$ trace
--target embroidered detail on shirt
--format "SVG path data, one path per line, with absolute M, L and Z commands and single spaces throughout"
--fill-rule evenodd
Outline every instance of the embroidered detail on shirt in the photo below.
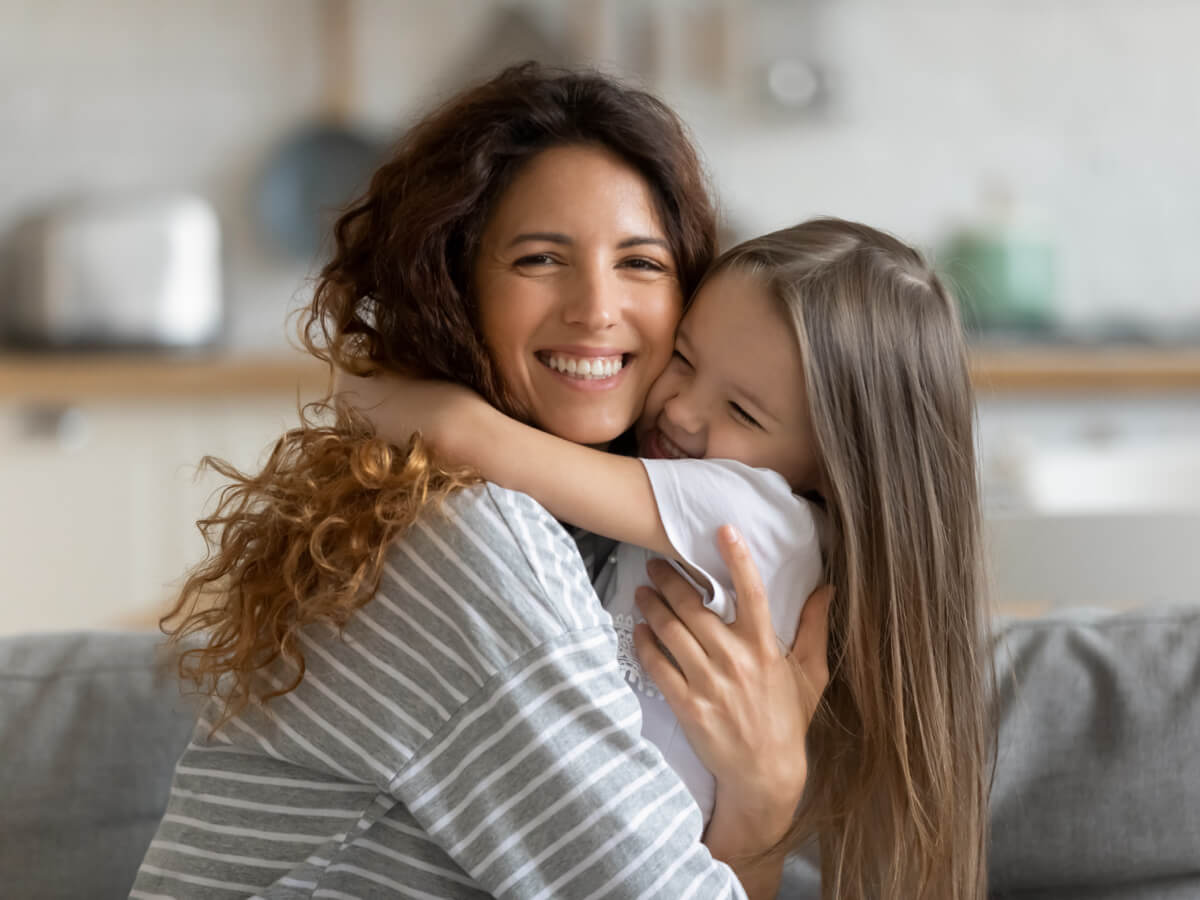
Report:
M 618 640 L 618 666 L 625 679 L 635 691 L 653 698 L 662 699 L 663 696 L 650 677 L 641 666 L 634 643 L 633 632 L 636 623 L 632 615 L 618 613 L 611 615 Z

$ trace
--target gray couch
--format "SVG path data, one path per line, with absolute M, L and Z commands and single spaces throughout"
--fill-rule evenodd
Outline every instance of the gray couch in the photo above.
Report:
M 1025 900 L 1200 899 L 1200 608 L 1119 615 L 1083 614 L 1010 623 L 995 644 L 1002 688 L 999 758 L 992 800 L 991 896 Z M 189 736 L 195 707 L 183 698 L 152 634 L 83 633 L 13 637 L 0 642 L 0 896 L 26 898 L 124 898 L 164 806 L 174 761 Z M 815 872 L 800 858 L 790 862 L 781 897 L 815 897 Z

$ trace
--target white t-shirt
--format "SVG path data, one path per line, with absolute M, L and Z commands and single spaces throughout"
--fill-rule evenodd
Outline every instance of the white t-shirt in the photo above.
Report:
M 706 606 L 729 624 L 736 618 L 736 598 L 730 574 L 717 547 L 717 529 L 731 523 L 740 530 L 765 585 L 772 621 L 781 649 L 790 650 L 804 603 L 823 578 L 820 542 L 821 512 L 814 504 L 792 493 L 785 479 L 774 471 L 751 467 L 730 459 L 643 460 L 667 536 L 685 563 L 702 574 L 708 583 L 697 584 L 677 563 L 676 568 L 701 591 Z M 620 544 L 615 554 L 616 571 L 602 599 L 613 620 L 619 640 L 619 665 L 643 707 L 642 735 L 657 745 L 694 795 L 707 822 L 713 807 L 714 780 L 694 754 L 668 705 L 639 663 L 632 639 L 633 626 L 643 620 L 633 603 L 636 587 L 651 584 L 644 566 L 656 554 L 635 545 Z

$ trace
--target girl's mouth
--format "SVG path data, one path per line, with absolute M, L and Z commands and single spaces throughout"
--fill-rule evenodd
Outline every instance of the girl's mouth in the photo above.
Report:
M 676 459 L 695 458 L 676 444 L 656 427 L 649 431 L 639 447 L 639 455 L 653 459 Z

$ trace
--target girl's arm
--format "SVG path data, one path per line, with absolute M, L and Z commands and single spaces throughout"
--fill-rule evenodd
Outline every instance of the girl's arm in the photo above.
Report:
M 444 382 L 420 381 L 389 374 L 360 377 L 338 372 L 335 383 L 338 399 L 358 409 L 374 426 L 378 435 L 394 443 L 405 444 L 415 431 L 450 463 L 475 468 L 488 480 L 533 497 L 555 517 L 606 537 L 641 546 L 665 556 L 678 557 L 667 537 L 646 471 L 638 460 L 585 447 L 530 427 L 504 415 L 469 389 Z

